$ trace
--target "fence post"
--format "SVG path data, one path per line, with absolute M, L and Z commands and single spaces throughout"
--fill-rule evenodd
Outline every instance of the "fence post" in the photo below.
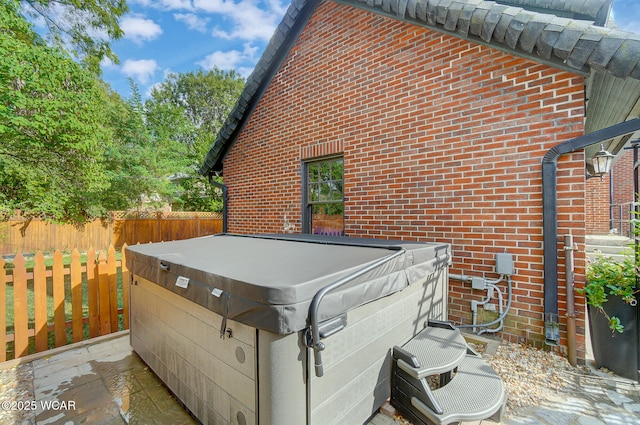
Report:
M 2 348 L 0 351 L 0 362 L 6 361 L 6 347 L 6 314 L 0 314 L 0 345 Z M 4 259 L 0 256 L 0 306 L 6 306 L 6 276 L 5 263 Z
M 107 259 L 103 251 L 101 251 L 98 256 L 98 295 L 99 313 L 100 335 L 106 335 L 111 333 L 110 301 L 109 284 L 109 272 L 107 263 Z
M 122 247 L 121 266 L 122 285 L 123 303 L 123 310 L 124 330 L 129 329 L 130 324 L 129 321 L 129 307 L 130 278 L 130 274 L 126 264 L 126 249 L 128 245 L 125 242 Z
M 72 332 L 73 342 L 78 342 L 83 340 L 83 327 L 82 294 L 82 275 L 80 253 L 77 249 L 73 249 L 71 257 L 71 263 L 70 268 L 72 308 Z
M 15 358 L 22 357 L 28 354 L 28 315 L 27 292 L 27 284 L 25 264 L 25 260 L 23 255 L 19 252 L 14 259 L 13 285 L 14 287 L 14 342 Z
M 162 221 L 162 214 L 163 213 L 160 212 L 156 213 L 157 221 L 157 225 L 156 223 L 157 229 L 157 238 L 155 242 L 159 242 L 164 240 L 163 236 Z
M 90 248 L 87 254 L 88 257 L 87 262 L 87 284 L 88 296 L 89 334 L 91 339 L 100 335 L 99 314 L 97 274 L 96 254 L 94 248 Z
M 115 253 L 115 249 L 113 245 L 110 245 L 108 252 L 108 256 L 107 260 L 109 281 L 110 317 L 110 324 L 111 332 L 116 332 L 118 329 L 118 311 L 117 288 L 117 267 Z
M 53 258 L 54 262 L 53 267 L 53 291 L 54 313 L 54 323 L 55 345 L 57 347 L 66 345 L 66 330 L 65 299 L 64 276 L 63 254 L 58 250 L 56 250 Z
M 44 256 L 40 250 L 35 254 L 34 279 L 34 309 L 35 331 L 35 351 L 40 352 L 48 349 L 48 329 L 47 298 L 47 282 L 45 260 Z

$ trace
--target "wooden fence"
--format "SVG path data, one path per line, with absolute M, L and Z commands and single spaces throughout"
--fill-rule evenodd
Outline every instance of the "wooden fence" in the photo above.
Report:
M 85 250 L 92 246 L 105 247 L 112 243 L 117 249 L 126 244 L 130 245 L 141 243 L 177 240 L 214 234 L 222 232 L 222 217 L 221 213 L 191 212 L 125 212 L 117 211 L 111 213 L 109 220 L 98 220 L 79 226 L 51 223 L 37 218 L 28 222 L 24 219 L 17 218 L 4 222 L 0 222 L 0 254 L 13 254 L 20 252 L 51 251 L 55 249 L 68 250 L 75 248 Z
M 86 253 L 86 260 L 82 261 L 80 252 L 76 249 L 66 259 L 60 251 L 56 251 L 52 258 L 46 260 L 42 252 L 37 252 L 27 267 L 25 255 L 17 254 L 11 263 L 6 263 L 0 256 L 0 308 L 7 312 L 0 315 L 0 362 L 106 334 L 129 328 L 129 273 L 126 267 L 125 246 L 122 250 L 121 259 L 117 259 L 115 249 L 112 244 L 106 253 L 102 250 L 98 253 L 92 248 Z

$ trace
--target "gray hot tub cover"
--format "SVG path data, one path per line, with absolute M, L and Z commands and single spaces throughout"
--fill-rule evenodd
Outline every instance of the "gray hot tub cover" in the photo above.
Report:
M 404 252 L 327 295 L 319 307 L 319 320 L 326 320 L 363 304 L 396 292 L 435 273 L 442 273 L 450 261 L 449 244 L 426 243 L 309 235 L 242 235 L 220 234 L 186 240 L 139 245 L 127 247 L 127 266 L 132 273 L 146 279 L 225 317 L 264 330 L 280 334 L 296 332 L 307 327 L 310 302 L 316 293 L 323 288 L 400 249 Z

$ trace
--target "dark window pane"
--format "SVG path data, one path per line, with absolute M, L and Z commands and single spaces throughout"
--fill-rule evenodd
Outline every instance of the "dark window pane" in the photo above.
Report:
M 307 227 L 313 234 L 344 235 L 343 173 L 343 158 L 338 159 L 329 159 L 307 164 L 306 185 L 308 194 L 307 207 L 310 215 L 306 217 Z
M 316 164 L 310 164 L 308 167 L 308 176 L 309 182 L 317 182 L 318 180 L 318 165 Z
M 320 179 L 325 182 L 330 180 L 331 174 L 331 163 L 329 162 L 322 162 L 320 165 Z
M 340 159 L 340 161 L 337 161 L 333 162 L 332 167 L 332 180 L 340 180 L 340 182 L 343 178 L 343 163 Z

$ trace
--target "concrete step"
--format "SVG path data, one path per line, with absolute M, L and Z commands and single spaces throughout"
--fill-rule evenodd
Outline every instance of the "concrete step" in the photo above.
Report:
M 585 252 L 590 253 L 601 253 L 605 255 L 622 254 L 626 251 L 632 252 L 633 250 L 631 247 L 623 246 L 595 245 L 585 245 Z
M 596 259 L 599 255 L 603 255 L 621 261 L 624 259 L 624 251 L 631 249 L 630 244 L 634 241 L 631 239 L 623 236 L 615 235 L 588 235 L 584 238 L 586 243 L 585 250 L 587 259 L 592 260 Z
M 595 245 L 618 246 L 625 246 L 632 242 L 632 239 L 624 236 L 616 235 L 585 235 L 585 243 L 588 245 Z

